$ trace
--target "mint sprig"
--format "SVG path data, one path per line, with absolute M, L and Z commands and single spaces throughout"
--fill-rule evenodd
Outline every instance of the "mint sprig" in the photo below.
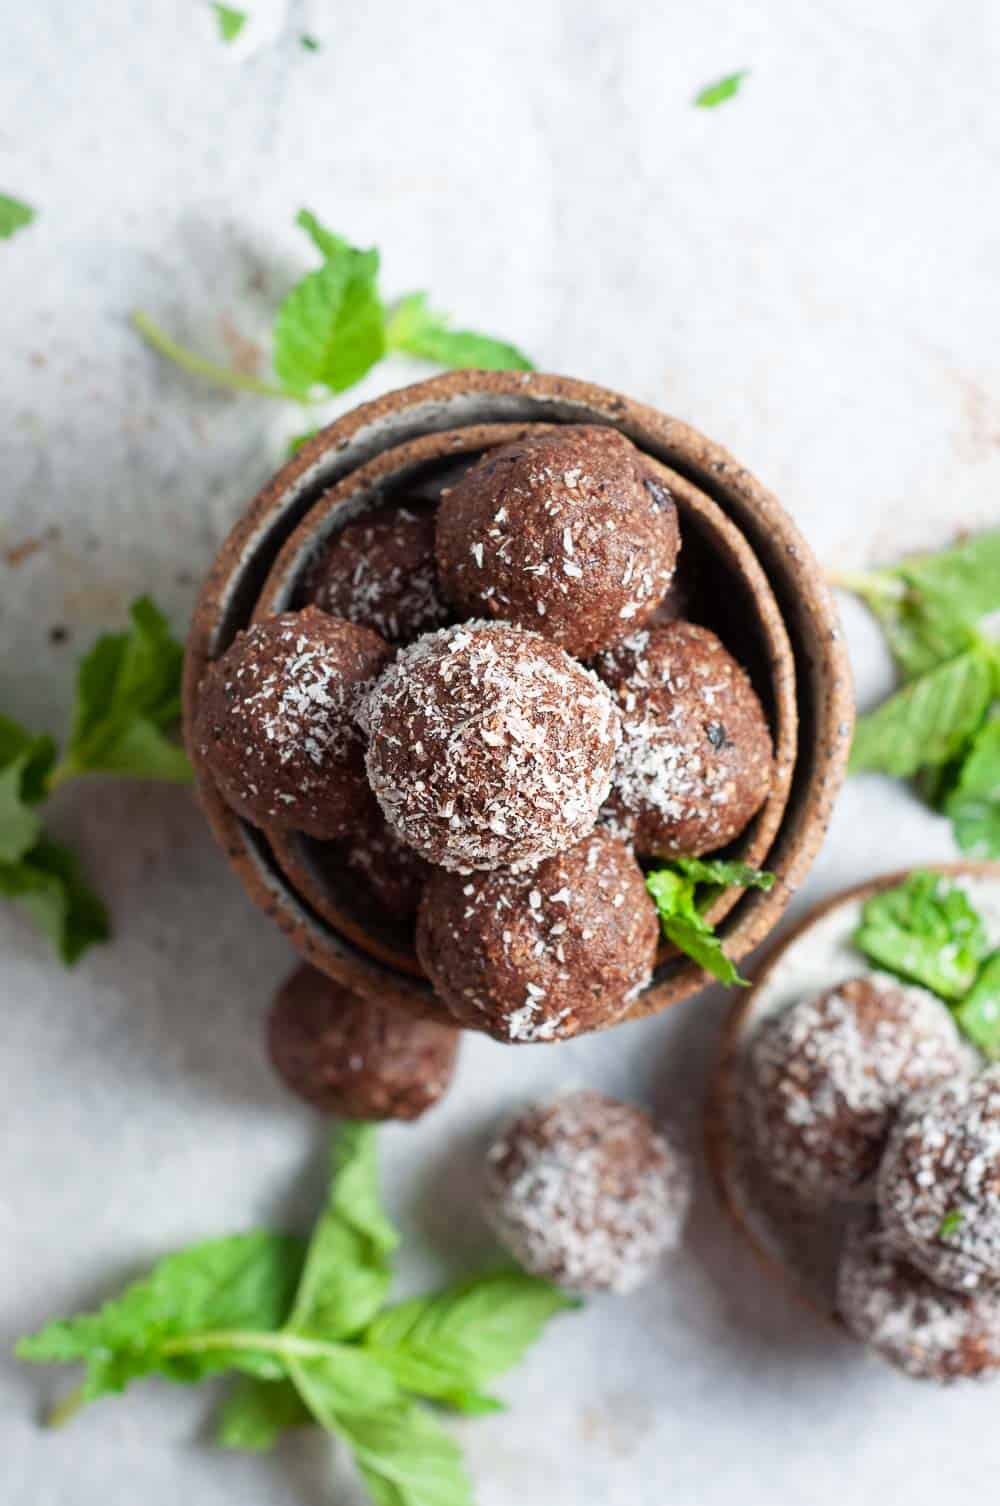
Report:
M 725 985 L 747 986 L 747 981 L 725 953 L 720 939 L 704 914 L 721 889 L 732 886 L 770 889 L 776 880 L 774 875 L 741 863 L 681 856 L 646 875 L 646 886 L 657 907 L 663 933 L 667 940 Z
M 834 575 L 833 583 L 860 596 L 882 625 L 903 683 L 899 691 L 858 721 L 851 757 L 851 771 L 876 771 L 914 780 L 923 798 L 951 819 L 959 847 L 973 857 L 1000 857 L 1000 649 L 984 621 L 1000 609 L 1000 530 L 983 533 L 939 554 L 914 557 L 885 570 Z
M 53 739 L 32 732 L 12 719 L 0 716 L 0 896 L 18 904 L 50 940 L 66 965 L 74 964 L 92 944 L 108 939 L 110 932 L 107 910 L 90 887 L 74 854 L 46 835 L 39 807 L 59 787 L 81 775 L 105 774 L 186 782 L 192 777 L 188 759 L 169 734 L 180 714 L 180 681 L 183 653 L 158 608 L 147 598 L 140 598 L 130 607 L 131 626 L 124 633 L 103 635 L 79 665 L 70 733 L 61 756 Z
M 513 345 L 469 330 L 452 330 L 446 317 L 430 310 L 426 292 L 409 293 L 387 310 L 379 285 L 380 258 L 376 249 L 361 250 L 324 226 L 310 210 L 302 209 L 296 220 L 320 255 L 321 265 L 295 285 L 277 310 L 273 330 L 274 382 L 231 370 L 180 345 L 143 311 L 133 311 L 130 323 L 151 347 L 187 372 L 230 389 L 308 404 L 344 391 L 358 383 L 389 351 L 397 351 L 449 367 L 530 370 L 531 361 Z
M 56 1321 L 16 1345 L 20 1359 L 48 1363 L 84 1363 L 84 1381 L 56 1410 L 50 1421 L 62 1423 L 83 1405 L 152 1374 L 189 1385 L 226 1370 L 241 1375 L 220 1414 L 216 1439 L 225 1447 L 261 1451 L 269 1449 L 286 1429 L 317 1423 L 349 1448 L 377 1506 L 471 1506 L 471 1489 L 457 1446 L 416 1397 L 472 1412 L 487 1408 L 470 1402 L 478 1388 L 517 1362 L 553 1313 L 578 1305 L 539 1279 L 516 1273 L 487 1274 L 435 1295 L 384 1308 L 397 1236 L 378 1203 L 375 1129 L 369 1125 L 345 1125 L 334 1146 L 328 1199 L 307 1246 L 293 1237 L 261 1231 L 208 1241 L 165 1258 L 149 1274 L 96 1312 Z

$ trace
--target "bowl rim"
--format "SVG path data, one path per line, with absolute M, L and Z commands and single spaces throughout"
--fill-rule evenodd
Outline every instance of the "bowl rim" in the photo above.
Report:
M 764 1243 L 752 1228 L 735 1187 L 737 1179 L 733 1164 L 736 1151 L 730 1133 L 733 1097 L 739 1092 L 739 1064 L 741 1044 L 758 1022 L 754 1017 L 754 1004 L 790 950 L 804 936 L 836 910 L 900 884 L 916 871 L 928 871 L 948 877 L 991 877 L 1000 881 L 1000 861 L 968 859 L 914 864 L 855 883 L 815 904 L 772 944 L 754 972 L 751 989 L 732 1003 L 717 1041 L 716 1054 L 707 1089 L 703 1114 L 702 1133 L 705 1156 L 714 1192 L 727 1217 L 748 1244 L 759 1266 L 772 1278 L 786 1285 L 800 1304 L 840 1327 L 839 1316 L 820 1303 Z M 865 970 L 859 953 L 859 970 Z
M 299 521 L 325 491 L 358 466 L 412 437 L 491 422 L 609 423 L 623 431 L 651 459 L 661 461 L 717 504 L 748 542 L 775 598 L 796 659 L 799 704 L 807 681 L 815 699 L 815 733 L 807 749 L 811 763 L 801 797 L 788 803 L 775 850 L 785 879 L 769 892 L 742 896 L 730 917 L 727 949 L 737 961 L 769 933 L 818 849 L 846 768 L 853 718 L 850 674 L 833 599 L 807 544 L 775 498 L 721 447 L 680 421 L 594 384 L 542 373 L 454 372 L 387 393 L 348 412 L 309 441 L 264 486 L 223 543 L 205 581 L 192 622 L 184 673 L 184 721 L 189 745 L 192 714 L 203 669 L 248 619 L 277 554 Z M 203 803 L 214 833 L 253 898 L 293 939 L 299 950 L 318 966 L 321 948 L 316 914 L 297 896 L 282 910 L 282 893 L 268 864 L 266 839 L 250 827 L 234 826 L 208 780 L 199 779 Z M 351 951 L 359 966 L 352 980 L 357 990 L 414 1005 L 412 985 L 380 964 L 364 965 Z M 676 987 L 652 1006 L 657 1010 L 700 989 L 711 978 L 692 964 Z M 638 1006 L 629 1017 L 651 1011 Z

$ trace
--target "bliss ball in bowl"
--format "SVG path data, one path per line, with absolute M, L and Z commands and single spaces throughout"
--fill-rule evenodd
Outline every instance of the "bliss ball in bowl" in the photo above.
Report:
M 966 1378 L 988 1378 L 1000 1374 L 1000 1291 L 990 1288 L 961 1293 L 938 1287 L 898 1253 L 874 1218 L 869 1217 L 849 1230 L 839 1268 L 837 1310 L 851 1334 L 910 1377 L 947 1383 Z
M 679 1244 L 691 1197 L 689 1165 L 644 1111 L 592 1091 L 577 1091 L 530 1109 L 507 1126 L 487 1153 L 485 1211 L 500 1240 L 526 1270 L 576 1292 L 629 1292 L 652 1275 L 661 1256 Z
M 569 849 L 529 868 L 464 875 L 435 870 L 424 890 L 418 914 L 416 951 L 439 997 L 461 1024 L 483 1030 L 507 1044 L 561 1040 L 617 1020 L 652 976 L 660 923 L 631 850 L 607 831 L 596 830 Z
M 870 1187 L 895 1114 L 909 1094 L 963 1072 L 966 1057 L 948 1008 L 929 993 L 878 973 L 851 978 L 814 998 L 796 1003 L 765 1023 L 750 1047 L 744 1088 L 749 1127 L 757 1157 L 775 1181 L 792 1191 L 803 1204 L 822 1205 L 849 1198 Z
M 1000 1285 L 1000 1065 L 970 1080 L 957 1077 L 916 1097 L 905 1106 L 893 1130 L 879 1172 L 878 1195 L 887 1237 L 907 1260 L 937 1284 L 963 1293 L 987 1285 Z
M 308 607 L 302 611 L 283 613 L 241 631 L 224 654 L 209 666 L 202 682 L 193 735 L 197 754 L 230 807 L 254 825 L 304 832 L 322 840 L 345 836 L 365 810 L 370 798 L 365 779 L 363 738 L 356 719 L 361 700 L 390 658 L 389 645 L 368 629 Z
M 291 974 L 276 996 L 268 1021 L 268 1051 L 276 1071 L 292 1092 L 323 1113 L 364 1120 L 415 1120 L 442 1099 L 451 1082 L 460 1040 L 460 1031 L 359 997 L 310 966 L 302 965 Z
M 329 539 L 308 571 L 304 587 L 305 598 L 328 613 L 370 628 L 392 645 L 403 645 L 444 624 L 449 614 L 438 590 L 435 560 L 435 522 L 433 510 L 424 505 L 403 503 L 380 508 L 345 525 Z
M 646 856 L 700 855 L 717 850 L 737 838 L 768 797 L 773 775 L 773 748 L 764 711 L 746 673 L 711 630 L 680 619 L 637 631 L 597 656 L 593 667 L 612 691 L 622 715 L 622 739 L 616 759 L 612 792 L 604 813 L 608 822 Z
M 508 624 L 468 622 L 427 635 L 401 653 L 374 686 L 364 712 L 369 734 L 367 769 L 371 786 L 393 831 L 430 863 L 457 870 L 487 869 L 537 861 L 572 844 L 591 829 L 610 787 L 612 763 L 619 736 L 619 716 L 608 692 L 598 679 L 549 641 Z
M 485 454 L 442 497 L 437 516 L 437 560 L 441 590 L 460 615 L 495 617 L 535 629 L 577 657 L 586 657 L 651 616 L 670 584 L 680 544 L 675 504 L 664 491 L 646 484 L 638 451 L 624 436 L 611 428 L 574 426 L 504 445 Z

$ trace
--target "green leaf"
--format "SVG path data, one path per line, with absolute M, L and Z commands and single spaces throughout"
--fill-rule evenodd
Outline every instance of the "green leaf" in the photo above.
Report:
M 288 1370 L 306 1406 L 320 1424 L 332 1430 L 342 1417 L 377 1412 L 400 1404 L 403 1398 L 394 1377 L 376 1358 L 360 1348 L 349 1344 L 330 1345 L 330 1353 L 309 1357 L 287 1356 Z
M 280 1356 L 262 1349 L 230 1347 L 229 1336 L 272 1332 L 284 1322 L 302 1271 L 303 1247 L 300 1240 L 261 1231 L 204 1242 L 164 1258 L 149 1274 L 99 1310 L 54 1323 L 16 1345 L 17 1357 L 34 1362 L 85 1363 L 84 1397 L 88 1401 L 106 1393 L 120 1391 L 137 1378 L 155 1373 L 175 1382 L 192 1383 L 221 1369 L 238 1368 L 263 1378 L 281 1378 L 285 1372 Z
M 411 1299 L 381 1312 L 364 1335 L 364 1343 L 407 1391 L 448 1402 L 464 1411 L 494 1410 L 498 1404 L 479 1394 L 481 1388 L 499 1374 L 513 1367 L 538 1337 L 549 1317 L 580 1305 L 546 1281 L 523 1273 L 504 1271 L 468 1280 L 433 1295 Z
M 382 1414 L 338 1419 L 338 1430 L 350 1445 L 360 1471 L 377 1506 L 473 1506 L 472 1490 L 458 1447 L 431 1416 L 417 1406 L 405 1404 Z
M 919 768 L 946 763 L 981 722 L 989 706 L 993 688 L 993 669 L 989 656 L 977 647 L 915 680 L 857 723 L 850 761 L 851 771 L 876 770 L 905 778 L 917 772 Z
M 952 549 L 933 554 L 913 557 L 900 564 L 897 572 L 912 588 L 935 600 L 939 609 L 946 608 L 968 622 L 974 622 L 1000 609 L 1000 529 L 975 535 Z
M 854 936 L 854 944 L 879 966 L 928 988 L 950 1002 L 961 999 L 973 983 L 988 943 L 982 920 L 961 888 L 934 872 L 916 871 L 897 887 L 872 896 L 863 907 L 861 924 Z
M 955 1010 L 956 1021 L 963 1032 L 989 1060 L 1000 1060 L 1000 951 L 995 951 L 984 963 L 971 989 Z
M 106 773 L 187 782 L 193 777 L 185 753 L 165 733 L 179 718 L 183 648 L 173 637 L 165 618 L 147 596 L 137 599 L 130 608 L 131 628 L 124 633 L 102 635 L 80 664 L 72 728 L 64 757 L 52 774 L 53 786 L 73 776 L 86 773 Z
M 0 716 L 0 864 L 15 864 L 27 854 L 42 835 L 42 822 L 32 807 L 44 799 L 47 780 L 56 756 L 56 745 L 50 737 L 33 734 L 12 719 Z
M 739 973 L 734 963 L 725 955 L 721 941 L 699 910 L 697 903 L 694 877 L 679 873 L 671 868 L 661 868 L 646 875 L 646 886 L 657 907 L 664 935 L 670 942 L 720 981 L 728 985 L 747 986 L 747 981 Z
M 418 292 L 403 297 L 393 309 L 386 328 L 386 342 L 389 347 L 451 368 L 491 370 L 533 370 L 533 363 L 513 345 L 472 331 L 450 329 L 448 317 L 430 310 L 426 293 Z
M 904 680 L 915 679 L 975 646 L 978 636 L 974 628 L 953 604 L 929 594 L 911 583 L 896 568 L 864 574 L 843 574 L 834 577 L 834 583 L 862 598 L 883 629 L 890 649 Z
M 776 880 L 774 874 L 743 863 L 733 861 L 682 856 L 671 860 L 670 866 L 697 883 L 706 883 L 714 886 L 729 887 L 734 886 L 755 888 L 766 892 L 772 888 Z
M 107 940 L 110 934 L 109 919 L 104 905 L 87 884 L 76 858 L 68 849 L 42 836 L 25 856 L 15 863 L 0 863 L 0 896 L 17 902 L 53 944 L 65 965 L 73 965 L 92 944 Z
M 0 239 L 8 239 L 21 229 L 31 224 L 36 217 L 36 211 L 26 203 L 6 194 L 0 193 Z
M 303 432 L 293 436 L 288 442 L 286 452 L 287 458 L 293 457 L 303 445 L 313 438 L 319 432 L 319 428 L 312 428 Z
M 305 50 L 312 52 L 316 52 L 320 50 L 321 45 L 317 38 L 307 33 L 302 33 L 299 38 L 300 46 Z
M 938 1229 L 938 1238 L 946 1240 L 961 1230 L 964 1220 L 962 1209 L 952 1209 L 943 1218 Z
M 983 726 L 976 736 L 962 765 L 955 786 L 944 802 L 944 811 L 952 822 L 957 842 L 964 853 L 977 858 L 1000 858 L 1000 718 L 994 718 Z
M 215 1435 L 217 1443 L 225 1448 L 254 1452 L 264 1452 L 272 1448 L 284 1430 L 313 1424 L 314 1419 L 293 1383 L 288 1380 L 266 1381 L 246 1376 L 238 1382 L 221 1409 Z
M 325 1339 L 338 1339 L 358 1332 L 367 1326 L 385 1299 L 392 1277 L 391 1257 L 399 1238 L 382 1212 L 378 1202 L 376 1132 L 370 1124 L 344 1124 L 334 1140 L 331 1186 L 327 1205 L 313 1232 L 301 1281 L 287 1325 L 289 1332 L 320 1335 Z
M 705 87 L 696 95 L 693 102 L 696 107 L 704 109 L 713 108 L 732 98 L 738 93 L 743 82 L 749 73 L 749 69 L 743 69 L 726 76 L 716 82 Z
M 323 266 L 297 283 L 278 310 L 274 327 L 274 369 L 287 393 L 305 400 L 317 384 L 336 394 L 357 383 L 385 353 L 384 313 L 377 286 L 379 259 L 377 250 L 361 251 L 324 228 L 309 211 L 302 210 L 297 219 L 325 258 Z
M 227 43 L 234 41 L 242 31 L 248 18 L 247 12 L 219 3 L 213 3 L 213 9 L 216 15 L 220 35 L 222 40 Z

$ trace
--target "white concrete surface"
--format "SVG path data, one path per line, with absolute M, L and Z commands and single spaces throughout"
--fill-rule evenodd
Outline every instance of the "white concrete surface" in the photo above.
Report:
M 933 0 L 630 4 L 609 0 L 339 4 L 245 0 L 261 25 L 230 55 L 196 0 L 39 0 L 5 9 L 0 57 L 0 187 L 39 206 L 38 224 L 0 247 L 1 549 L 41 536 L 46 544 L 16 569 L 0 562 L 0 705 L 41 726 L 61 725 L 75 656 L 141 590 L 153 590 L 181 628 L 216 543 L 302 422 L 294 410 L 213 392 L 150 358 L 124 322 L 137 304 L 219 359 L 237 335 L 259 342 L 278 297 L 309 260 L 292 216 L 305 203 L 350 237 L 381 246 L 389 291 L 425 286 L 462 320 L 520 341 L 543 366 L 604 381 L 685 417 L 723 441 L 778 491 L 831 567 L 884 559 L 1000 519 L 1000 216 L 994 191 L 1000 159 L 1000 17 L 994 5 Z M 0 1116 L 0 1323 L 4 1342 L 50 1315 L 96 1300 L 159 1253 L 188 1239 L 265 1220 L 304 1219 L 320 1191 L 323 1131 L 275 1086 L 261 1056 L 261 1013 L 290 960 L 284 944 L 240 895 L 185 792 L 108 784 L 64 792 L 53 821 L 81 850 L 114 911 L 117 939 L 67 975 L 20 920 L 0 909 L 4 1014 Z M 930 1391 L 896 1377 L 830 1335 L 765 1282 L 703 1192 L 687 1247 L 653 1288 L 561 1322 L 506 1387 L 511 1412 L 460 1426 L 483 1506 L 819 1506 L 898 1500 L 914 1506 L 983 1500 L 1000 1461 L 996 1389 Z M 384 1133 L 388 1200 L 409 1236 L 403 1283 L 425 1282 L 491 1252 L 471 1205 L 481 1133 L 500 1111 L 528 1095 L 575 1080 L 641 1099 L 693 1126 L 724 1000 L 711 992 L 658 1020 L 562 1048 L 515 1051 L 469 1040 L 454 1095 L 424 1126 Z M 292 1505 L 355 1501 L 323 1442 L 296 1440 L 265 1461 L 214 1453 L 205 1440 L 209 1397 L 151 1385 L 94 1409 L 58 1438 L 37 1431 L 35 1416 L 57 1379 L 1 1361 L 2 1498 L 20 1506 Z M 949 831 L 900 789 L 873 779 L 851 784 L 799 906 L 884 867 L 953 853 Z M 845 616 L 863 702 L 889 684 L 879 636 L 853 608 Z M 690 108 L 699 86 L 744 65 L 753 70 L 740 98 L 712 113 Z M 414 368 L 385 365 L 364 393 L 409 379 Z M 297 45 L 306 28 L 323 42 L 317 55 Z

